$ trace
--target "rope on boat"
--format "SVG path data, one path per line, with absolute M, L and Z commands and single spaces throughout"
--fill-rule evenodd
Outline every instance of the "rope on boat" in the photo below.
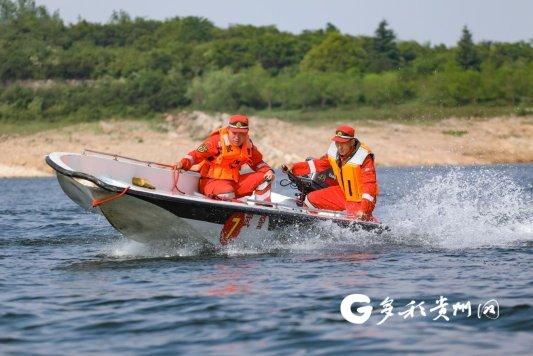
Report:
M 91 153 L 103 156 L 113 157 L 113 160 L 118 161 L 119 158 L 122 159 L 128 160 L 133 162 L 145 164 L 150 167 L 153 165 L 155 165 L 172 169 L 173 165 L 169 164 L 155 162 L 145 161 L 134 158 L 129 157 L 116 154 L 109 153 L 88 149 L 84 149 L 82 153 L 82 155 L 87 155 L 87 153 Z
M 129 186 L 125 188 L 119 193 L 114 195 L 112 195 L 102 199 L 93 199 L 92 202 L 92 207 L 94 208 L 99 206 L 110 201 L 117 199 L 124 195 L 130 188 L 130 186 Z
M 106 156 L 113 157 L 114 160 L 118 160 L 118 158 L 145 164 L 149 167 L 153 165 L 168 168 L 172 171 L 172 185 L 171 189 L 172 193 L 178 192 L 184 195 L 187 194 L 180 190 L 178 186 L 180 170 L 179 168 L 178 170 L 176 164 L 167 164 L 163 163 L 155 162 L 144 161 L 129 157 L 113 154 L 103 152 L 89 149 L 85 149 L 81 154 L 85 155 L 88 153 L 92 153 L 94 154 Z
M 172 179 L 173 177 L 172 186 L 172 193 L 176 192 L 176 191 L 184 195 L 185 195 L 185 193 L 179 189 L 178 182 L 179 184 L 179 178 L 180 170 L 178 169 L 176 164 L 175 164 L 171 166 L 172 172 Z

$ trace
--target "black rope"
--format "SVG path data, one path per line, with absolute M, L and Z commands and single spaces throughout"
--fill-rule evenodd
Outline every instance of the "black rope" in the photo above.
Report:
M 293 182 L 289 179 L 285 179 L 287 178 L 280 180 L 280 186 L 284 187 L 289 186 L 294 189 L 296 189 L 298 188 L 297 184 Z

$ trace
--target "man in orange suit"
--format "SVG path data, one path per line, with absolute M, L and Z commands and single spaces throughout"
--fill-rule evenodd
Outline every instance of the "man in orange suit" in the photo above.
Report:
M 193 165 L 200 165 L 199 172 L 201 176 L 199 183 L 199 191 L 203 194 L 210 197 L 227 200 L 248 196 L 255 192 L 255 200 L 270 201 L 271 182 L 275 179 L 274 172 L 268 164 L 264 162 L 261 153 L 249 138 L 249 118 L 244 115 L 234 115 L 229 118 L 228 125 L 212 132 L 206 140 L 195 150 L 190 152 L 176 164 L 178 169 L 190 170 Z M 254 172 L 242 174 L 241 169 L 246 165 Z
M 340 211 L 345 210 L 349 217 L 364 220 L 373 220 L 372 213 L 375 206 L 378 190 L 373 154 L 368 146 L 358 140 L 355 136 L 355 129 L 347 125 L 340 125 L 336 130 L 327 154 L 318 159 L 295 163 L 289 169 L 297 176 L 307 175 L 312 173 L 324 171 L 331 168 L 338 184 L 309 193 L 304 200 L 305 205 L 312 208 Z

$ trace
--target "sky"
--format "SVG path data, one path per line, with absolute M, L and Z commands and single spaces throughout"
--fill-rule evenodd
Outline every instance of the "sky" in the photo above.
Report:
M 421 43 L 455 45 L 461 35 L 462 26 L 467 25 L 472 33 L 475 42 L 486 40 L 512 42 L 523 40 L 528 41 L 533 39 L 533 0 L 350 0 L 160 0 L 36 0 L 36 4 L 46 6 L 49 11 L 58 10 L 61 17 L 68 23 L 77 22 L 79 17 L 92 22 L 107 22 L 114 10 L 124 10 L 133 17 L 141 17 L 160 20 L 173 17 L 196 16 L 207 18 L 219 27 L 225 28 L 233 24 L 249 24 L 257 26 L 275 25 L 278 29 L 298 34 L 303 30 L 324 28 L 328 22 L 334 24 L 341 32 L 353 35 L 372 35 L 381 19 L 386 19 L 400 40 L 415 40 Z

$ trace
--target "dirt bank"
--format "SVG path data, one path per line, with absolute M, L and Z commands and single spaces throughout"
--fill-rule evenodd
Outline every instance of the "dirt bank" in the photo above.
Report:
M 56 130 L 27 135 L 0 135 L 0 177 L 23 177 L 46 176 L 52 173 L 43 160 L 45 154 L 55 151 L 65 151 L 80 152 L 84 147 L 149 160 L 163 162 L 173 162 L 198 145 L 208 133 L 225 122 L 227 115 L 223 114 L 211 116 L 200 112 L 165 115 L 165 120 L 159 123 L 138 121 L 106 121 L 90 124 L 79 124 Z M 381 166 L 439 165 L 446 164 L 458 165 L 525 162 L 533 162 L 533 116 L 483 119 L 449 119 L 430 124 L 416 125 L 374 121 L 352 123 L 357 129 L 357 136 L 375 151 L 377 164 Z M 252 139 L 264 154 L 266 161 L 276 166 L 286 162 L 301 160 L 308 156 L 318 156 L 325 153 L 337 122 L 312 127 L 284 122 L 277 119 L 252 117 Z

